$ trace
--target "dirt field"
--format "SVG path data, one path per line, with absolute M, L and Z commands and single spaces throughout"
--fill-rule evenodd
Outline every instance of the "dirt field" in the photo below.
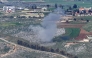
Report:
M 87 38 L 87 35 L 92 35 L 92 32 L 88 32 L 81 28 L 81 30 L 79 36 L 75 39 L 78 40 L 84 40 L 82 39 Z
M 64 23 L 57 23 L 59 29 L 60 28 L 80 28 L 86 24 L 76 24 Z
M 79 40 L 84 40 L 82 39 L 87 38 L 87 35 L 92 35 L 92 32 L 88 32 L 83 29 L 82 26 L 86 25 L 84 24 L 75 24 L 63 23 L 58 23 L 58 28 L 80 28 L 81 29 L 80 32 L 79 36 L 74 39 Z

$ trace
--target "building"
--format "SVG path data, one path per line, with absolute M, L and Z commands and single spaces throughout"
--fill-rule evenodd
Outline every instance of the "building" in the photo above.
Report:
M 3 11 L 7 13 L 10 13 L 15 12 L 15 6 L 3 6 Z
M 47 11 L 47 7 L 42 7 L 43 12 L 44 11 Z
M 77 16 L 92 16 L 92 8 L 90 6 L 89 8 L 85 7 L 80 7 L 79 10 L 74 14 Z
M 86 11 L 87 14 L 89 10 L 92 9 L 90 6 L 89 8 L 83 7 L 85 8 L 82 7 L 80 8 L 79 9 L 80 12 L 84 10 Z

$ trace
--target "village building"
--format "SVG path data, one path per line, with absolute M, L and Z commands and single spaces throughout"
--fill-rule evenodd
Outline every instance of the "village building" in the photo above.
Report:
M 79 9 L 79 13 L 77 12 L 74 14 L 77 16 L 88 16 L 92 15 L 92 11 L 91 13 L 92 8 L 90 7 L 88 8 L 84 7 L 80 7 Z
M 3 6 L 3 11 L 7 13 L 10 13 L 15 12 L 15 6 Z

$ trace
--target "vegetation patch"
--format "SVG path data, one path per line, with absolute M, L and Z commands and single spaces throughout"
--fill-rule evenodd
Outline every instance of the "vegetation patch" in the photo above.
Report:
M 11 48 L 9 46 L 8 47 L 6 43 L 2 42 L 0 42 L 0 54 L 4 54 L 8 52 Z
M 77 4 L 78 6 L 85 7 L 90 7 L 92 3 L 89 1 L 71 1 L 67 0 L 69 1 L 61 0 L 46 0 L 46 2 L 53 3 L 61 4 L 66 5 L 70 5 Z
M 83 29 L 84 29 L 89 32 L 91 32 L 92 30 L 92 22 L 89 23 L 84 26 L 83 25 Z
M 79 35 L 80 31 L 80 28 L 65 28 L 66 33 L 63 35 L 58 36 L 52 39 L 54 40 L 51 41 L 56 42 L 61 42 L 62 40 L 66 40 L 65 41 L 70 39 L 71 38 L 75 38 Z
M 67 28 L 65 29 L 66 33 L 62 36 L 69 36 L 70 38 L 74 38 L 78 36 L 80 32 L 80 29 L 78 28 Z
M 56 42 L 60 42 L 64 40 L 68 40 L 69 38 L 69 36 L 58 36 L 52 39 L 54 40 L 51 41 Z
M 10 23 L 1 23 L 0 26 L 4 27 L 15 26 L 21 25 L 21 23 L 12 23 L 8 22 Z
M 81 7 L 90 7 L 92 3 L 92 2 L 88 1 L 71 1 L 59 0 L 42 0 L 49 3 L 54 3 L 66 5 L 71 5 L 76 4 Z M 39 1 L 37 0 L 21 0 L 24 1 Z M 16 1 L 14 0 L 7 0 L 10 1 Z
M 0 39 L 0 42 L 4 42 L 4 41 Z

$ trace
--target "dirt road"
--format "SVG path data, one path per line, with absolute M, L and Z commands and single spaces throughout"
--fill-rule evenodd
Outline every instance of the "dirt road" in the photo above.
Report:
M 2 57 L 6 57 L 4 56 L 10 55 L 17 51 L 17 49 L 19 49 L 18 47 L 22 48 L 21 49 L 25 49 L 31 52 L 33 51 L 38 52 L 43 52 L 47 54 L 53 54 L 53 56 L 60 56 L 64 58 L 69 58 L 60 54 L 49 52 L 36 50 L 25 47 L 14 43 L 8 41 L 2 38 L 0 38 L 0 40 L 2 40 L 15 46 L 14 47 L 14 48 L 7 53 L 6 54 L 2 54 L 0 57 L 1 58 Z

